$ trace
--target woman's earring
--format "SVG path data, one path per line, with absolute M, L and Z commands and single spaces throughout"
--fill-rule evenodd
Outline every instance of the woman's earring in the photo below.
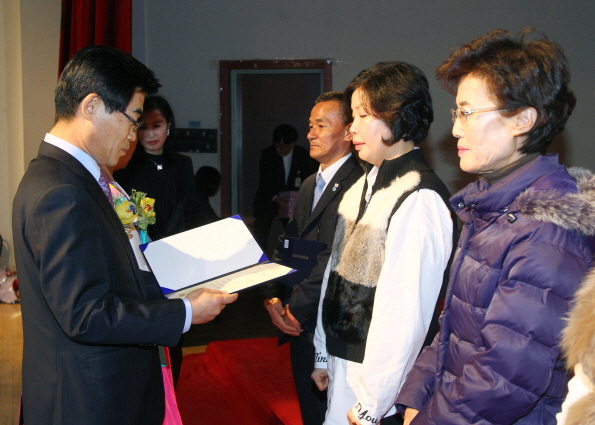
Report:
M 170 134 L 170 129 L 168 128 L 167 132 L 167 136 L 171 135 Z

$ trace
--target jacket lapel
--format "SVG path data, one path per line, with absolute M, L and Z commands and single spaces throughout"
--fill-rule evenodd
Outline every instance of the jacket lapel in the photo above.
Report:
M 302 235 L 307 234 L 310 230 L 311 226 L 317 223 L 319 217 L 324 211 L 328 205 L 343 189 L 343 181 L 347 178 L 354 167 L 358 165 L 357 161 L 352 154 L 352 155 L 337 171 L 332 179 L 327 185 L 323 193 L 316 206 L 308 218 L 305 226 Z M 309 200 L 313 200 L 313 190 L 312 189 Z M 312 201 L 309 201 L 308 206 L 312 206 Z
M 76 175 L 81 179 L 82 184 L 97 204 L 98 210 L 107 217 L 113 229 L 113 233 L 117 238 L 119 243 L 127 254 L 129 262 L 137 278 L 137 285 L 142 294 L 145 294 L 142 277 L 139 272 L 140 270 L 129 241 L 123 226 L 114 210 L 105 195 L 101 187 L 92 175 L 78 160 L 68 153 L 46 142 L 42 142 L 39 150 L 39 154 L 59 161 L 66 165 Z

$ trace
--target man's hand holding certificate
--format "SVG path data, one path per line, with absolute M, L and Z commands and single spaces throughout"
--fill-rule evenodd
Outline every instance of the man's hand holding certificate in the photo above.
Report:
M 238 215 L 141 246 L 144 255 L 165 295 L 169 298 L 190 298 L 190 294 L 198 288 L 214 290 L 205 294 L 221 291 L 232 293 L 293 272 L 291 268 L 269 262 L 250 232 Z M 197 297 L 206 296 L 201 292 Z
M 205 288 L 200 288 L 189 293 L 186 297 L 190 302 L 192 306 L 192 310 L 193 314 L 191 324 L 200 324 L 208 322 L 214 319 L 222 310 L 227 305 L 237 300 L 238 294 L 228 294 L 224 292 Z

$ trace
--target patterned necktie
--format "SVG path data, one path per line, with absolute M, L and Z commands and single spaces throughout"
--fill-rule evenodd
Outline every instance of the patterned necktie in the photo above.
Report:
M 316 185 L 312 207 L 312 211 L 313 211 L 321 196 L 322 195 L 325 184 L 325 182 L 323 178 L 321 173 L 318 173 L 316 179 Z
M 111 181 L 103 169 L 101 169 L 100 172 L 99 183 L 105 195 L 110 203 L 111 206 L 114 207 L 114 205 L 109 185 Z

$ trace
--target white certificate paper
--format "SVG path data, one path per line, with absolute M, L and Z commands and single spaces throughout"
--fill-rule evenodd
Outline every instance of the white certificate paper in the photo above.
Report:
M 283 276 L 292 271 L 292 269 L 276 263 L 266 262 L 257 265 L 207 282 L 199 285 L 200 287 L 214 289 L 233 293 L 246 288 Z M 167 298 L 184 298 L 191 292 L 197 289 L 196 285 L 191 287 L 166 294 Z
M 226 291 L 230 293 L 291 273 L 294 269 L 268 262 L 266 256 L 240 217 L 234 216 L 141 246 L 144 255 L 163 291 L 169 297 L 182 297 L 199 287 L 204 287 Z

